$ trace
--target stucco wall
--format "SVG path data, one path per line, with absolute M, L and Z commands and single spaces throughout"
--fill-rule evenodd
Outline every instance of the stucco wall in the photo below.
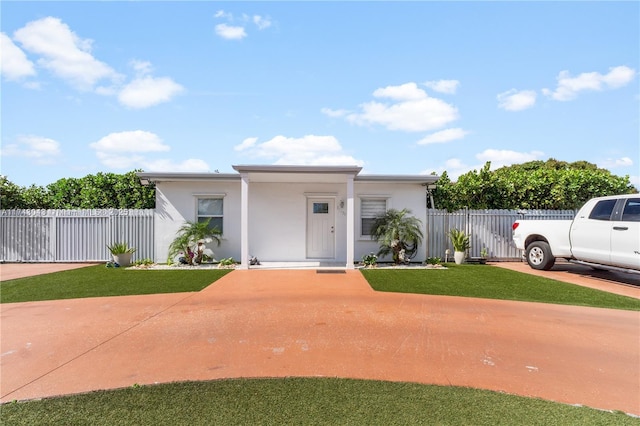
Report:
M 198 197 L 204 198 L 208 195 L 224 195 L 223 211 L 224 217 L 224 233 L 219 248 L 213 243 L 209 246 L 214 252 L 217 259 L 232 257 L 239 260 L 240 254 L 240 181 L 212 183 L 206 182 L 159 182 L 156 186 L 155 241 L 156 261 L 163 263 L 167 261 L 168 247 L 174 239 L 179 228 L 187 221 L 195 221 L 197 217 L 197 201 Z
M 360 202 L 361 198 L 366 197 L 388 197 L 387 208 L 393 208 L 399 210 L 406 208 L 412 211 L 412 215 L 418 218 L 422 223 L 422 231 L 426 236 L 426 192 L 424 187 L 416 183 L 412 184 L 392 183 L 368 183 L 356 182 L 354 187 L 355 197 L 355 245 L 354 260 L 357 262 L 361 260 L 363 256 L 372 252 L 376 253 L 379 249 L 377 242 L 373 241 L 368 237 L 361 237 Z M 421 261 L 425 260 L 425 242 L 423 242 L 413 261 Z M 391 261 L 390 257 L 378 259 L 382 261 Z
M 339 208 L 340 200 L 346 200 L 346 184 L 278 183 L 264 183 L 256 182 L 249 185 L 249 254 L 265 261 L 306 261 L 306 248 L 307 197 L 322 196 L 329 198 L 335 198 L 335 262 L 346 261 L 346 208 Z
M 346 262 L 346 183 L 273 183 L 251 182 L 249 186 L 249 255 L 258 257 L 262 261 L 306 261 L 306 241 L 307 197 L 324 196 L 335 199 L 335 262 Z M 186 221 L 196 221 L 197 198 L 209 195 L 224 195 L 224 234 L 220 247 L 212 247 L 218 259 L 229 257 L 240 259 L 240 181 L 222 182 L 157 182 L 156 189 L 155 237 L 156 262 L 167 261 L 168 248 L 180 226 Z M 367 237 L 361 237 L 360 222 L 360 200 L 362 196 L 388 197 L 388 208 L 409 208 L 426 226 L 425 191 L 421 184 L 371 183 L 356 182 L 354 186 L 355 233 L 354 260 L 359 261 L 363 255 L 378 251 L 378 244 Z M 414 260 L 425 260 L 424 243 Z

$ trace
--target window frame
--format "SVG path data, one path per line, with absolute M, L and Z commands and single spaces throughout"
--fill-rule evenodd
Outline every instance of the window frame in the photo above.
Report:
M 221 230 L 220 237 L 223 237 L 225 230 L 225 204 L 226 206 L 225 198 L 226 194 L 215 193 L 217 194 L 193 194 L 195 198 L 195 218 L 196 222 L 200 223 L 200 218 L 221 218 Z M 200 200 L 221 200 L 222 204 L 222 214 L 200 215 L 199 210 Z
M 637 214 L 633 214 L 632 217 L 625 217 L 625 213 L 627 210 L 627 208 L 632 202 L 635 203 L 640 203 L 640 198 L 626 198 L 621 206 L 620 210 L 620 219 L 618 220 L 625 222 L 639 222 L 640 218 L 636 219 Z M 631 214 L 630 213 L 626 213 L 627 215 L 631 216 Z
M 589 215 L 588 219 L 592 220 L 605 221 L 610 221 L 614 220 L 614 216 L 616 213 L 616 207 L 618 200 L 614 199 L 607 199 L 605 200 L 601 200 L 597 202 L 593 207 Z M 607 217 L 601 214 L 596 215 L 598 206 L 611 204 L 612 202 L 613 204 L 611 208 L 611 211 Z
M 359 217 L 358 221 L 359 227 L 359 238 L 365 240 L 373 240 L 372 234 L 364 234 L 364 228 L 363 219 L 373 219 L 381 213 L 377 213 L 375 217 L 363 216 L 363 205 L 367 201 L 384 201 L 385 205 L 384 210 L 385 214 L 391 207 L 391 197 L 388 195 L 367 194 L 358 196 L 359 200 Z

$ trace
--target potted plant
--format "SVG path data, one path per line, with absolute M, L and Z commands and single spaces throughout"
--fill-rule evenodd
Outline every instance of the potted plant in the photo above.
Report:
M 488 257 L 488 251 L 486 247 L 483 247 L 480 253 L 481 258 L 480 259 L 480 263 L 485 265 Z
M 372 251 L 371 253 L 362 257 L 362 263 L 365 267 L 366 268 L 375 268 L 377 264 L 377 255 L 375 255 Z
M 107 246 L 112 256 L 114 263 L 119 266 L 129 266 L 131 263 L 131 259 L 132 255 L 136 250 L 135 248 L 129 247 L 127 243 L 115 243 Z
M 464 232 L 454 228 L 450 230 L 449 235 L 451 241 L 454 248 L 454 259 L 456 264 L 462 264 L 464 260 L 465 256 L 465 251 L 470 248 L 470 241 L 469 237 Z

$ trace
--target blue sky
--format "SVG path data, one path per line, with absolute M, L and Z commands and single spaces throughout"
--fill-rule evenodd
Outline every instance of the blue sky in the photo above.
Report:
M 620 175 L 630 175 L 633 183 L 639 187 L 640 101 L 640 4 L 636 2 L 371 2 L 3 2 L 1 6 L 1 121 L 1 173 L 19 185 L 45 185 L 64 177 L 80 177 L 102 171 L 122 173 L 138 168 L 146 171 L 231 172 L 233 164 L 302 164 L 359 165 L 369 174 L 416 174 L 446 171 L 454 178 L 491 160 L 493 168 L 538 159 L 587 160 Z

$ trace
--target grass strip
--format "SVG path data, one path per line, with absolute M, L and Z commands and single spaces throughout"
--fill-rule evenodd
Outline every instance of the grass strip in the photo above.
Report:
M 447 264 L 447 270 L 401 269 L 363 269 L 362 273 L 373 289 L 377 291 L 470 297 L 536 302 L 631 310 L 640 310 L 640 300 L 585 287 L 487 265 L 464 265 Z
M 187 271 L 179 270 L 130 270 L 123 268 L 107 268 L 101 265 L 5 281 L 0 283 L 0 303 L 7 303 L 63 299 L 112 296 L 186 292 L 193 292 L 201 290 L 231 271 L 227 270 L 205 269 Z
M 407 425 L 424 424 L 451 425 L 637 425 L 639 420 L 619 412 L 609 412 L 477 389 L 391 382 L 328 378 L 287 378 L 283 379 L 240 379 L 141 386 L 112 391 L 98 391 L 85 394 L 2 405 L 1 418 L 4 425 L 52 425 L 57 424 L 92 425 L 127 425 L 131 424 L 178 425 Z

